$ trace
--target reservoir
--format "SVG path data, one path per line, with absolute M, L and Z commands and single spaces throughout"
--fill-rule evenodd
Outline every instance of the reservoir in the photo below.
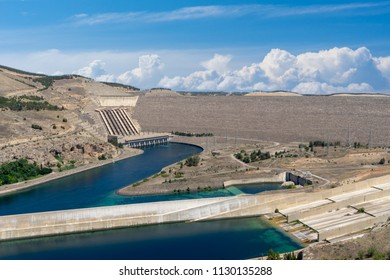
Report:
M 281 252 L 290 251 L 303 247 L 298 243 L 260 218 L 246 218 L 192 223 L 182 223 L 155 225 L 97 232 L 76 234 L 26 240 L 0 242 L 0 259 L 6 259 L 243 259 L 266 255 L 269 248 Z M 245 186 L 236 186 L 216 191 L 185 194 L 157 195 L 133 197 L 125 197 L 114 194 L 116 190 L 150 176 L 160 171 L 163 167 L 185 159 L 190 156 L 202 151 L 200 147 L 175 143 L 144 148 L 144 154 L 43 184 L 39 187 L 17 194 L 0 198 L 0 216 L 16 214 L 113 205 L 158 201 L 234 195 L 241 193 L 253 193 L 265 190 L 272 190 L 280 188 L 280 184 L 264 184 Z

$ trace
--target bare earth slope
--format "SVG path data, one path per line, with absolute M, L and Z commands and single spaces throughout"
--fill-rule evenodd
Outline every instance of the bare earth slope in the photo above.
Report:
M 377 226 L 361 237 L 351 240 L 344 241 L 333 244 L 326 244 L 308 247 L 309 248 L 304 249 L 304 259 L 320 260 L 355 259 L 390 259 L 390 241 L 388 237 L 390 233 L 390 223 L 386 223 Z
M 14 75 L 9 72 L 10 71 L 2 70 L 0 69 L 0 96 L 7 95 L 8 93 L 12 93 L 16 91 L 32 91 L 34 88 L 34 83 L 22 76 Z

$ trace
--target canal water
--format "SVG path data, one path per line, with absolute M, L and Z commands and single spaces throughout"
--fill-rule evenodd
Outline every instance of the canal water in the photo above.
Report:
M 247 259 L 266 255 L 269 249 L 279 252 L 291 251 L 303 247 L 298 243 L 260 218 L 241 218 L 224 220 L 189 223 L 178 223 L 146 226 L 106 231 L 42 238 L 27 240 L 12 241 L 0 243 L 0 259 L 10 259 L 73 260 L 93 259 L 114 260 L 126 259 L 151 260 L 176 260 L 180 260 Z
M 160 197 L 140 198 L 134 199 L 121 196 L 114 194 L 118 189 L 136 182 L 159 172 L 164 167 L 185 159 L 194 154 L 199 153 L 203 150 L 197 146 L 175 143 L 170 143 L 166 145 L 158 145 L 145 148 L 143 154 L 100 167 L 45 183 L 39 186 L 19 194 L 2 197 L 0 197 L 0 216 L 5 215 L 70 209 L 84 208 L 142 202 L 164 200 Z
M 5 259 L 244 259 L 266 254 L 269 248 L 282 252 L 298 249 L 302 245 L 258 218 L 247 218 L 207 222 L 167 224 L 98 232 L 77 234 L 27 240 L 0 242 L 0 258 Z M 162 168 L 202 151 L 200 147 L 175 143 L 168 144 L 145 148 L 141 155 L 43 184 L 39 187 L 21 193 L 0 198 L 0 216 L 6 215 L 59 210 L 147 202 L 236 195 L 242 193 L 256 193 L 262 191 L 280 189 L 280 184 L 270 183 L 239 185 L 216 191 L 182 194 L 127 197 L 117 195 L 114 191 L 159 172 Z

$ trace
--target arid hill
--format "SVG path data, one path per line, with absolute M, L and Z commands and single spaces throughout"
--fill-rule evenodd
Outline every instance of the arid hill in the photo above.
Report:
M 117 149 L 107 142 L 107 134 L 99 116 L 95 110 L 99 105 L 99 96 L 122 95 L 134 95 L 135 88 L 113 84 L 107 84 L 95 82 L 90 79 L 75 75 L 53 76 L 48 76 L 30 73 L 0 65 L 0 163 L 15 160 L 21 158 L 26 158 L 39 164 L 53 167 L 59 164 L 63 167 L 73 164 L 77 166 L 96 161 L 103 155 L 107 158 L 116 157 L 118 153 Z

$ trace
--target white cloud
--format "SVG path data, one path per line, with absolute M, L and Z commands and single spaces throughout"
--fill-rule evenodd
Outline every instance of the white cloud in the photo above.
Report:
M 222 74 L 228 71 L 228 65 L 232 58 L 230 55 L 225 56 L 223 55 L 215 54 L 213 58 L 207 61 L 202 62 L 201 65 L 208 70 L 215 71 L 221 74 Z
M 374 91 L 370 85 L 366 83 L 357 84 L 353 83 L 348 85 L 344 87 L 340 86 L 336 86 L 325 83 L 315 82 L 305 82 L 299 84 L 292 89 L 293 92 L 297 92 L 303 94 L 318 94 L 341 93 L 370 93 Z
M 59 76 L 64 75 L 64 72 L 58 70 L 53 73 L 51 75 L 55 76 Z
M 381 57 L 376 59 L 377 67 L 384 77 L 390 81 L 390 56 L 388 57 Z
M 95 60 L 90 63 L 89 64 L 89 65 L 82 68 L 77 71 L 76 74 L 91 78 L 96 79 L 100 78 L 99 77 L 107 75 L 105 68 L 104 70 L 105 64 L 103 61 L 99 60 Z
M 288 52 L 283 50 L 277 49 L 273 49 L 267 54 L 263 60 L 258 66 L 264 71 L 264 74 L 268 79 L 271 84 L 275 84 L 279 86 L 284 86 L 289 83 L 296 81 L 297 77 L 297 71 L 296 66 L 297 62 L 297 58 Z
M 306 52 L 298 54 L 293 54 L 285 50 L 273 49 L 264 55 L 253 59 L 258 54 L 241 51 L 236 51 L 235 55 L 219 54 L 212 50 L 189 50 L 185 51 L 175 50 L 154 51 L 150 54 L 135 52 L 116 52 L 112 51 L 69 53 L 54 49 L 39 52 L 23 54 L 17 53 L 0 53 L 0 60 L 2 64 L 28 71 L 49 74 L 76 73 L 102 81 L 120 82 L 143 88 L 150 88 L 158 86 L 171 88 L 177 90 L 231 91 L 276 90 L 291 90 L 309 94 L 321 94 L 337 92 L 390 92 L 390 56 L 384 57 L 375 57 L 366 47 L 356 49 L 344 48 L 335 48 L 313 52 Z
M 130 84 L 141 87 L 147 87 L 154 82 L 155 84 L 161 77 L 161 71 L 165 65 L 161 61 L 160 57 L 154 53 L 150 55 L 144 55 L 139 57 L 138 67 L 122 74 L 117 78 L 117 82 L 126 84 Z
M 371 2 L 346 4 L 324 5 L 260 5 L 256 4 L 248 5 L 220 5 L 198 6 L 192 6 L 168 11 L 158 12 L 150 12 L 146 11 L 138 12 L 106 13 L 91 15 L 81 13 L 70 18 L 70 21 L 79 25 L 93 25 L 111 23 L 118 23 L 139 21 L 144 22 L 164 22 L 190 20 L 194 20 L 206 18 L 211 18 L 242 17 L 250 15 L 254 15 L 271 18 L 285 17 L 294 16 L 330 14 L 333 16 L 338 15 L 345 16 L 347 12 L 351 14 L 381 14 L 389 12 L 390 2 L 385 1 L 378 3 Z
M 208 90 L 242 91 L 263 90 L 267 91 L 278 90 L 291 90 L 306 94 L 325 94 L 337 92 L 350 92 L 359 93 L 364 92 L 385 91 L 389 90 L 389 82 L 382 77 L 390 78 L 390 57 L 380 58 L 374 58 L 367 48 L 363 47 L 355 50 L 348 48 L 334 48 L 317 52 L 310 52 L 294 55 L 284 50 L 273 49 L 259 62 L 229 72 L 227 66 L 232 57 L 215 54 L 213 58 L 201 64 L 205 69 L 193 73 L 183 77 L 177 76 L 170 78 L 166 76 L 159 82 L 160 86 L 183 90 L 205 90 L 206 85 Z
M 188 76 L 184 77 L 177 76 L 173 78 L 169 78 L 165 76 L 164 78 L 159 81 L 159 86 L 176 89 L 191 90 L 204 90 L 202 91 L 211 90 L 215 90 L 218 85 L 217 81 L 220 76 L 217 72 L 210 70 L 206 70 L 204 71 L 199 71 L 192 73 Z
M 297 56 L 297 67 L 301 76 L 299 77 L 302 79 L 308 80 L 312 79 L 318 81 L 328 81 L 333 84 L 343 84 L 353 79 L 357 75 L 359 71 L 364 71 L 367 67 L 375 65 L 370 52 L 367 48 L 362 47 L 356 50 L 353 50 L 349 48 L 335 48 L 328 50 L 323 50 L 317 53 L 308 52 Z
M 201 66 L 202 66 L 206 69 L 202 71 L 196 71 L 185 77 L 177 76 L 173 78 L 170 78 L 166 76 L 160 80 L 159 85 L 164 87 L 181 89 L 186 90 L 216 90 L 220 88 L 219 81 L 222 75 L 228 73 L 229 64 L 232 58 L 230 55 L 226 55 L 214 54 L 214 57 L 206 61 L 201 62 Z

